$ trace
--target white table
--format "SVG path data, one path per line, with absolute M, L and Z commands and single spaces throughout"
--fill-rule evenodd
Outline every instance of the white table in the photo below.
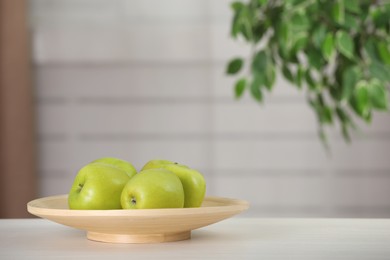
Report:
M 112 244 L 90 241 L 86 239 L 84 232 L 42 219 L 10 220 L 0 220 L 0 260 L 17 259 L 107 259 L 113 260 L 120 259 L 232 259 L 238 260 L 247 259 L 271 260 L 276 259 L 293 259 L 306 260 L 325 259 L 329 260 L 344 259 L 365 259 L 374 260 L 379 259 L 390 260 L 390 219 L 261 219 L 236 217 L 193 231 L 191 240 L 158 244 Z

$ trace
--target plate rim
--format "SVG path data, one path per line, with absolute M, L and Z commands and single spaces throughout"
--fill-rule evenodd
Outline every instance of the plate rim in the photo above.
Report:
M 32 200 L 27 203 L 27 211 L 32 214 L 38 216 L 51 216 L 84 217 L 123 217 L 127 216 L 136 217 L 138 216 L 143 217 L 149 216 L 154 217 L 157 215 L 161 216 L 179 215 L 195 214 L 216 213 L 220 213 L 229 211 L 243 211 L 249 209 L 249 202 L 245 200 L 214 196 L 206 196 L 205 200 L 217 201 L 226 205 L 222 205 L 193 208 L 174 208 L 152 209 L 144 209 L 128 210 L 124 209 L 104 210 L 79 210 L 63 209 L 44 207 L 40 207 L 35 204 L 45 200 L 64 199 L 68 198 L 68 194 L 62 194 L 60 195 L 48 196 Z

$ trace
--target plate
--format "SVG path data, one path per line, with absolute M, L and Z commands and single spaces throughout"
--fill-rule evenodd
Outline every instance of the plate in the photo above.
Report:
M 87 238 L 91 240 L 114 243 L 151 243 L 177 241 L 181 240 L 190 239 L 192 230 L 200 228 L 223 220 L 245 211 L 249 206 L 248 201 L 218 197 L 205 197 L 202 206 L 198 208 L 151 209 L 123 210 L 71 210 L 68 208 L 67 195 L 59 195 L 57 196 L 46 197 L 30 201 L 27 205 L 27 209 L 31 214 L 71 227 L 87 231 Z

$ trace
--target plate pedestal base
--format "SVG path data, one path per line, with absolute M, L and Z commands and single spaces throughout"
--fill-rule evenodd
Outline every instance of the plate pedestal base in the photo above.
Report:
M 191 238 L 191 231 L 186 231 L 184 232 L 171 233 L 159 234 L 131 234 L 133 235 L 125 234 L 113 234 L 105 233 L 91 232 L 87 232 L 87 238 L 91 240 L 102 242 L 115 243 L 156 243 L 169 242 L 185 240 Z

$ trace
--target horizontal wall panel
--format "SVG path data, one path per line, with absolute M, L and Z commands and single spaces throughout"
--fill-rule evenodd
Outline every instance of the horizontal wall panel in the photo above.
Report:
M 34 29 L 47 27 L 60 26 L 68 26 L 70 25 L 75 26 L 88 24 L 90 25 L 109 26 L 117 25 L 121 18 L 118 14 L 120 13 L 124 6 L 121 0 L 68 0 L 64 1 L 60 0 L 29 0 L 30 14 L 30 21 L 31 25 Z
M 176 24 L 164 27 L 158 26 L 141 25 L 136 27 L 121 28 L 102 28 L 98 27 L 90 28 L 48 28 L 36 31 L 33 38 L 35 61 L 39 64 L 45 63 L 74 62 L 95 62 L 154 61 L 204 61 L 208 60 L 208 49 L 207 30 L 205 26 L 187 26 Z
M 295 103 L 291 104 L 279 103 L 273 103 L 271 102 L 262 106 L 253 101 L 254 102 L 236 102 L 229 104 L 215 104 L 214 109 L 215 113 L 214 116 L 216 133 L 222 133 L 226 132 L 237 133 L 244 135 L 247 133 L 273 133 L 289 133 L 294 132 L 311 133 L 316 131 L 317 127 L 314 114 L 305 103 Z
M 46 97 L 103 96 L 107 97 L 128 96 L 134 97 L 173 98 L 179 97 L 206 98 L 210 96 L 227 100 L 235 101 L 233 89 L 235 79 L 226 75 L 224 62 L 205 66 L 204 64 L 150 64 L 136 63 L 134 64 L 72 64 L 40 65 L 35 68 L 35 80 L 38 97 Z M 304 94 L 279 77 L 272 93 L 264 93 L 264 104 L 266 105 L 271 102 L 299 102 L 306 103 Z M 248 99 L 249 93 L 246 93 L 243 99 L 254 103 L 253 99 Z M 239 99 L 236 103 L 243 103 Z
M 225 62 L 229 59 L 236 56 L 247 56 L 250 51 L 250 46 L 246 44 L 238 44 L 229 37 L 229 28 L 225 25 L 215 25 L 210 27 L 202 24 L 186 25 L 175 23 L 166 25 L 157 24 L 153 25 L 147 24 L 140 25 L 108 28 L 100 26 L 51 27 L 36 30 L 33 36 L 33 47 L 34 59 L 37 64 L 56 63 L 99 63 L 138 62 L 193 63 L 200 62 L 209 63 L 213 61 Z
M 229 23 L 232 17 L 232 11 L 230 7 L 230 1 L 224 0 L 211 1 L 203 0 L 172 0 L 156 1 L 150 0 L 146 1 L 128 0 L 68 0 L 64 1 L 60 0 L 30 0 L 31 9 L 30 14 L 33 25 L 38 28 L 43 27 L 71 25 L 91 25 L 112 26 L 125 23 L 126 24 L 163 23 L 168 24 L 180 22 L 185 24 L 218 22 L 219 23 Z
M 210 135 L 217 139 L 226 140 L 233 139 L 238 140 L 278 138 L 285 140 L 298 138 L 315 140 L 319 143 L 316 120 L 313 112 L 306 104 L 294 103 L 288 104 L 275 102 L 262 107 L 253 102 L 236 103 L 232 102 L 205 102 L 199 99 L 147 99 L 118 97 L 110 98 L 81 97 L 67 100 L 57 99 L 42 99 L 38 108 L 39 134 L 56 134 L 68 131 L 72 133 L 90 133 L 139 134 L 178 135 L 179 139 L 181 134 L 200 134 L 199 138 L 206 138 Z M 374 116 L 373 125 L 363 125 L 360 131 L 354 132 L 352 145 L 358 139 L 373 139 L 390 138 L 390 120 L 385 120 L 390 115 L 380 114 Z M 330 136 L 342 142 L 341 132 L 335 128 L 328 131 Z M 213 113 L 209 113 L 212 108 Z
M 180 104 L 166 105 L 151 105 L 147 104 L 145 105 L 138 103 L 130 105 L 100 103 L 92 105 L 87 104 L 75 106 L 49 106 L 43 105 L 39 106 L 39 134 L 62 133 L 64 132 L 90 134 L 98 133 L 107 134 L 130 134 L 134 133 L 145 134 L 156 134 L 160 135 L 165 134 L 198 133 L 206 133 L 209 126 L 209 118 L 207 114 L 207 108 L 203 104 L 185 105 Z
M 259 206 L 251 207 L 246 211 L 237 216 L 240 217 L 272 217 L 270 218 L 280 217 L 295 218 L 293 217 L 302 218 L 303 215 L 306 218 L 376 218 L 390 218 L 390 207 L 376 206 L 367 206 L 339 207 L 328 209 L 318 206 L 307 205 L 299 206 L 286 206 L 264 205 Z
M 225 176 L 219 175 L 220 177 L 216 183 L 215 181 L 215 191 L 216 195 L 221 196 L 246 199 L 254 206 L 265 206 L 269 205 L 282 206 L 290 206 L 315 205 L 324 204 L 327 200 L 327 187 L 323 184 L 323 180 L 321 176 L 306 177 L 285 176 L 285 178 L 271 177 L 258 177 L 253 175 L 249 176 L 240 176 L 238 173 L 237 176 Z
M 280 138 L 286 141 L 293 139 L 311 140 L 319 146 L 320 142 L 317 133 L 317 126 L 313 115 L 309 108 L 301 105 L 292 105 L 274 104 L 264 109 L 254 107 L 257 105 L 243 104 L 229 104 L 217 105 L 215 115 L 210 115 L 208 104 L 201 103 L 187 104 L 179 103 L 147 104 L 137 103 L 133 104 L 123 103 L 111 103 L 106 100 L 93 100 L 86 100 L 84 104 L 72 105 L 53 105 L 41 104 L 38 108 L 39 134 L 79 133 L 88 134 L 100 133 L 128 135 L 138 134 L 143 135 L 153 134 L 164 138 L 164 134 L 169 138 L 175 135 L 179 138 L 194 138 L 188 135 L 195 135 L 195 138 L 201 139 L 211 136 L 218 140 L 225 141 L 234 140 L 239 141 L 276 139 Z M 361 134 L 355 133 L 350 150 L 359 139 L 379 140 L 383 138 L 390 139 L 390 133 L 388 129 L 388 124 L 377 122 L 370 127 L 366 126 Z M 339 142 L 343 142 L 341 135 L 337 129 L 330 131 L 330 136 Z
M 71 16 L 77 14 L 87 16 L 90 14 L 103 17 L 109 14 L 113 13 L 117 14 L 120 9 L 119 8 L 123 6 L 122 0 L 29 0 L 30 14 L 35 17 L 36 16 L 56 15 L 57 17 L 61 15 L 66 16 Z
M 320 176 L 314 173 L 312 177 L 306 176 L 297 177 L 293 173 L 289 178 L 286 174 L 281 177 L 277 173 L 275 177 L 261 175 L 257 176 L 253 175 L 240 175 L 238 172 L 236 176 L 221 176 L 215 183 L 215 190 L 218 196 L 232 197 L 248 200 L 250 203 L 249 215 L 264 216 L 294 216 L 303 214 L 307 216 L 340 216 L 345 217 L 349 216 L 382 217 L 389 216 L 390 212 L 388 204 L 390 177 L 390 170 L 388 176 L 374 177 L 367 175 L 363 178 L 345 178 L 341 176 L 324 174 Z M 245 189 L 239 189 L 236 187 L 245 187 Z
M 213 133 L 216 138 L 229 139 L 231 134 L 231 138 L 241 138 L 248 139 L 247 134 L 256 138 L 265 138 L 270 134 L 289 134 L 293 132 L 301 131 L 305 134 L 315 134 L 316 125 L 309 108 L 301 105 L 292 105 L 274 104 L 264 109 L 259 107 L 255 104 L 223 104 L 215 106 L 215 114 L 210 114 L 208 103 L 196 102 L 187 104 L 173 101 L 165 103 L 146 103 L 123 99 L 112 100 L 108 99 L 95 99 L 91 98 L 61 105 L 48 104 L 44 103 L 38 106 L 40 127 L 39 134 L 68 132 L 87 133 L 148 134 L 167 134 L 171 135 L 178 134 L 202 134 L 206 137 Z
M 309 168 L 311 167 L 297 168 L 287 168 L 282 165 L 276 165 L 271 168 L 251 168 L 244 166 L 237 168 L 229 168 L 223 167 L 210 169 L 206 171 L 212 171 L 214 176 L 222 178 L 227 177 L 235 177 L 239 176 L 243 178 L 250 177 L 256 177 L 260 179 L 265 178 L 306 178 L 323 177 L 325 185 L 328 180 L 340 178 L 347 180 L 350 178 L 354 179 L 361 178 L 371 178 L 374 180 L 378 180 L 382 178 L 390 178 L 390 168 L 371 168 L 369 171 L 358 167 L 345 169 L 346 168 L 329 167 Z
M 142 1 L 124 0 L 126 18 L 132 22 L 136 22 L 135 18 L 139 18 L 144 23 L 153 22 L 163 22 L 167 23 L 173 21 L 179 21 L 183 23 L 189 22 L 194 23 L 202 21 L 207 22 L 209 17 L 208 12 L 208 0 L 202 0 L 197 1 L 189 0 L 174 0 L 158 1 L 148 0 Z
M 201 23 L 199 22 L 208 23 L 217 23 L 230 24 L 233 14 L 231 7 L 231 1 L 225 0 L 216 0 L 212 1 L 204 0 L 199 0 L 195 1 L 191 0 L 175 0 L 157 1 L 149 0 L 145 1 L 131 0 L 124 0 L 126 7 L 126 17 L 129 22 L 136 22 L 134 18 L 140 19 L 144 23 L 158 22 L 167 23 L 174 21 L 179 21 L 183 23 Z
M 154 66 L 136 65 L 132 66 L 120 65 L 109 66 L 77 65 L 72 65 L 60 66 L 37 66 L 35 79 L 38 98 L 63 97 L 67 98 L 80 97 L 108 97 L 157 98 L 180 98 L 184 97 L 199 98 L 204 98 L 208 96 L 211 91 L 210 82 L 210 72 L 207 67 L 197 66 L 196 67 L 176 66 L 171 67 L 158 65 Z
M 389 207 L 390 189 L 390 167 L 386 170 L 388 174 L 378 175 L 374 172 L 370 176 L 369 172 L 363 176 L 354 175 L 344 176 L 335 176 L 330 187 L 330 191 L 331 201 L 335 201 L 335 207 L 338 208 L 344 207 L 348 208 L 369 207 Z
M 243 137 L 246 134 L 255 134 L 260 135 L 261 133 L 272 134 L 288 133 L 295 134 L 317 134 L 318 128 L 317 119 L 315 113 L 308 103 L 304 100 L 296 100 L 285 101 L 281 98 L 274 97 L 270 99 L 263 104 L 258 104 L 257 102 L 248 100 L 222 103 L 215 102 L 213 106 L 214 116 L 214 129 L 216 133 L 241 133 Z M 364 138 L 368 135 L 371 139 L 377 134 L 378 138 L 385 137 L 390 137 L 390 113 L 374 113 L 372 122 L 369 124 L 360 120 L 356 120 L 358 129 L 350 132 L 355 139 L 360 137 Z M 327 127 L 327 132 L 332 136 L 342 137 L 338 121 L 336 121 L 335 126 L 331 128 Z
M 356 168 L 366 169 L 368 171 L 372 168 L 386 169 L 390 168 L 390 162 L 388 159 L 388 150 L 390 146 L 390 139 L 380 140 L 372 139 L 362 140 L 355 140 L 350 146 L 341 142 L 336 142 L 331 144 L 331 156 L 327 154 L 318 139 L 294 138 L 289 139 L 274 137 L 262 140 L 248 140 L 216 141 L 214 146 L 215 152 L 215 167 L 232 168 L 238 168 L 242 167 L 251 168 L 271 168 L 277 165 L 281 168 L 337 168 L 341 169 Z

